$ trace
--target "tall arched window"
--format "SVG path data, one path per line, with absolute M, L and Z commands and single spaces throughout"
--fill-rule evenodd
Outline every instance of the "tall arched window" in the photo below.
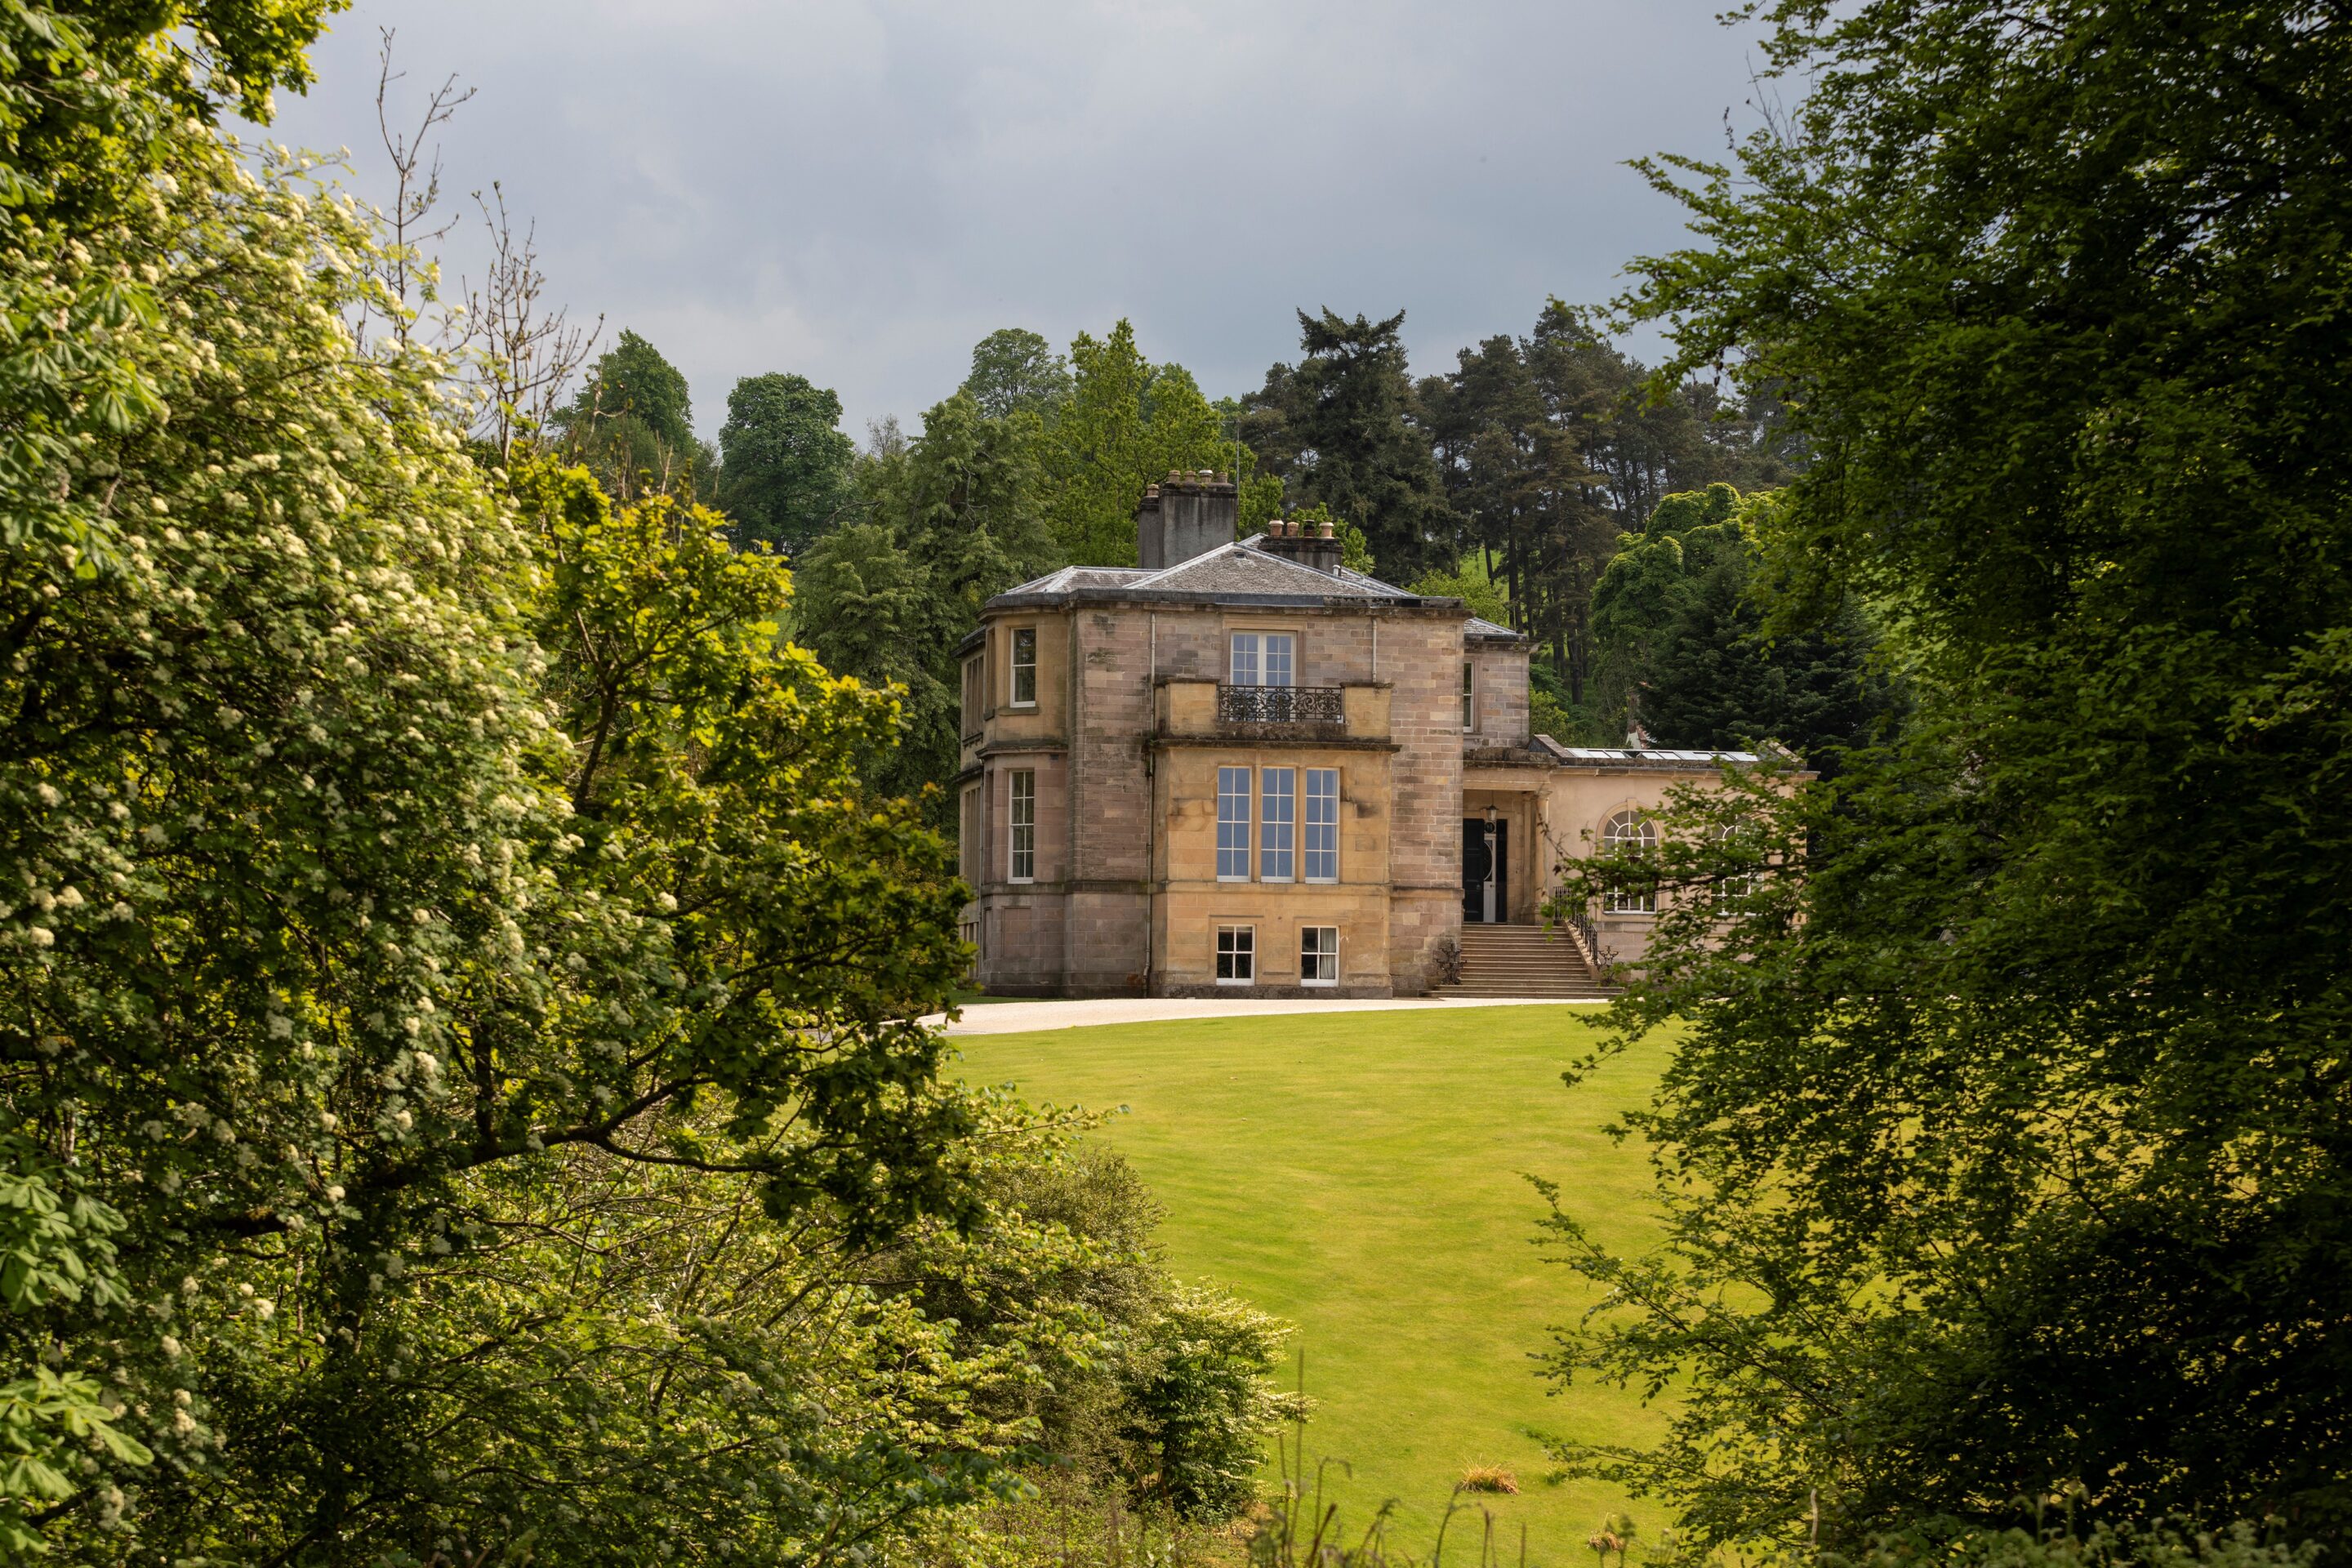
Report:
M 1619 858 L 1645 858 L 1656 848 L 1656 827 L 1639 812 L 1628 810 L 1612 816 L 1606 825 L 1602 836 L 1603 853 Z M 1654 890 L 1644 888 L 1622 888 L 1610 890 L 1603 898 L 1604 912 L 1613 914 L 1655 914 L 1657 906 Z
M 1739 869 L 1732 863 L 1743 858 L 1741 852 L 1750 847 L 1747 836 L 1739 826 L 1727 823 L 1717 830 L 1717 838 L 1725 866 L 1718 873 L 1717 883 L 1717 908 L 1719 912 L 1736 911 L 1762 887 L 1761 872 L 1750 869 Z

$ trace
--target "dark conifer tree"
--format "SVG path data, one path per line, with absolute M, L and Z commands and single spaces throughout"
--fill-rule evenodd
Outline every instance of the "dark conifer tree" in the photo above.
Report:
M 1825 774 L 1835 773 L 1841 750 L 1867 742 L 1879 721 L 1895 710 L 1898 697 L 1885 676 L 1870 666 L 1871 637 L 1861 614 L 1849 604 L 1823 625 L 1776 638 L 1767 635 L 1760 608 L 1748 589 L 1748 564 L 1744 552 L 1719 561 L 1702 578 L 1667 629 L 1640 698 L 1640 719 L 1655 744 L 1669 748 L 1735 750 L 1768 741 L 1780 742 Z
M 1430 564 L 1451 564 L 1455 521 L 1444 492 L 1399 336 L 1403 311 L 1378 322 L 1360 315 L 1350 322 L 1327 309 L 1314 318 L 1299 310 L 1304 356 L 1299 365 L 1270 372 L 1265 389 L 1245 401 L 1244 438 L 1266 437 L 1265 447 L 1251 439 L 1263 467 L 1286 480 L 1292 499 L 1321 503 L 1361 528 L 1384 574 L 1404 581 Z

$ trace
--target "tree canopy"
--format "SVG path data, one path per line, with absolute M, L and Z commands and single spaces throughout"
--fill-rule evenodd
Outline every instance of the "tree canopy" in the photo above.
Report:
M 740 379 L 728 397 L 728 417 L 719 433 L 721 465 L 718 502 L 734 522 L 739 540 L 771 543 L 788 556 L 798 554 L 836 523 L 851 502 L 855 443 L 838 428 L 843 411 L 837 395 L 795 374 L 772 374 Z
M 1662 159 L 1650 173 L 1688 203 L 1700 244 L 1643 263 L 1633 310 L 1674 328 L 1674 374 L 1727 362 L 1749 389 L 1777 388 L 1811 460 L 1757 522 L 1757 573 L 1774 636 L 1829 626 L 1841 605 L 1867 601 L 1899 645 L 1918 708 L 1901 733 L 1813 787 L 1756 780 L 1668 811 L 1654 858 L 1596 868 L 1570 901 L 1624 877 L 1657 880 L 1670 911 L 1622 1023 L 1687 1029 L 1656 1107 L 1633 1119 L 1658 1159 L 1674 1243 L 1655 1259 L 1612 1260 L 1563 1236 L 1625 1310 L 1562 1347 L 1563 1372 L 1689 1382 L 1671 1437 L 1659 1452 L 1580 1457 L 1664 1491 L 1710 1541 L 1852 1543 L 1907 1519 L 2031 1525 L 2018 1499 L 2067 1495 L 2095 1517 L 2271 1518 L 2294 1536 L 2340 1540 L 2352 1516 L 2352 1164 L 2347 1164 L 2352 927 L 2352 458 L 2326 411 L 2346 399 L 2352 34 L 2340 15 L 2300 5 L 1789 4 L 1765 5 L 1770 68 L 1807 95 L 1723 166 Z
M 1873 664 L 1878 642 L 1858 605 L 1848 599 L 1821 623 L 1775 632 L 1767 627 L 1754 582 L 1754 530 L 1780 501 L 1773 493 L 1743 498 L 1729 484 L 1663 497 L 1640 532 L 1622 535 L 1591 595 L 1595 704 L 1615 728 L 1643 731 L 1653 743 L 1668 748 L 1730 750 L 1771 741 L 1790 749 L 1815 768 L 1834 771 L 1842 750 L 1869 742 L 1901 706 L 1891 673 Z
M 685 376 L 646 339 L 624 328 L 614 347 L 597 358 L 571 405 L 557 421 L 574 452 L 612 492 L 625 498 L 645 491 L 709 491 L 711 476 L 710 454 L 693 433 L 689 389 Z
M 856 1563 L 915 1557 L 984 1531 L 972 1504 L 1020 1500 L 1022 1470 L 1055 1464 L 1184 1518 L 1223 1519 L 1281 1402 L 1266 1377 L 1282 1325 L 1208 1288 L 1178 1288 L 1150 1258 L 1141 1203 L 1072 1146 L 1084 1124 L 942 1081 L 943 1039 L 916 1020 L 948 1005 L 966 961 L 950 850 L 913 803 L 877 788 L 905 729 L 905 704 L 785 641 L 792 578 L 772 552 L 737 551 L 723 516 L 672 494 L 617 500 L 525 431 L 506 449 L 470 441 L 477 383 L 420 332 L 361 333 L 365 316 L 408 324 L 378 223 L 291 154 L 236 145 L 190 119 L 152 113 L 137 198 L 15 219 L 0 279 L 14 334 L 0 359 L 0 1555 L 100 1563 L 268 1562 L 354 1568 L 466 1561 Z M 929 570 L 967 609 L 995 559 L 974 543 L 982 519 L 1034 545 L 1034 418 L 1001 453 L 949 411 L 906 459 L 903 515 L 935 534 Z M 685 387 L 642 340 L 625 340 L 600 378 L 654 428 L 685 429 Z
M 953 777 L 959 755 L 961 683 L 954 649 L 974 625 L 986 598 L 1051 569 L 1062 558 L 1046 521 L 1038 452 L 1043 439 L 1034 414 L 985 417 L 970 394 L 960 393 L 928 411 L 921 434 L 904 447 L 868 457 L 857 475 L 866 519 L 836 531 L 808 554 L 800 574 L 803 636 L 830 666 L 874 683 L 903 686 L 906 741 L 879 779 L 895 793 L 913 794 Z M 949 805 L 941 795 L 927 803 L 934 820 L 945 822 Z
M 1414 423 L 1419 413 L 1401 338 L 1403 311 L 1376 322 L 1360 315 L 1350 322 L 1326 308 L 1317 317 L 1297 311 L 1303 356 L 1297 366 L 1276 365 L 1263 388 L 1245 401 L 1247 439 L 1270 474 L 1282 479 L 1295 499 L 1326 505 L 1362 529 L 1373 555 L 1388 571 L 1406 577 L 1451 560 L 1454 518 L 1444 496 L 1429 442 Z
M 1054 352 L 1045 339 L 1034 331 L 1007 328 L 991 333 L 973 348 L 970 373 L 961 389 L 971 395 L 982 416 L 999 419 L 1024 410 L 1051 426 L 1071 395 L 1074 384 L 1069 359 Z
M 1230 468 L 1234 452 L 1221 438 L 1221 419 L 1181 365 L 1154 365 L 1141 355 L 1129 322 L 1122 320 L 1101 340 L 1082 332 L 1071 344 L 1072 386 L 1042 445 L 1042 473 L 1048 522 L 1064 561 L 1078 564 L 1134 565 L 1137 556 L 1135 517 L 1144 489 L 1172 469 Z

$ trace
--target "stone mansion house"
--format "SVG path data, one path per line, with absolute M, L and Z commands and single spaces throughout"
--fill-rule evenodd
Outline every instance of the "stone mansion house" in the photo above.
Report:
M 1459 598 L 1420 596 L 1342 567 L 1339 541 L 1285 523 L 1236 542 L 1237 488 L 1222 474 L 1174 473 L 1141 499 L 1137 567 L 1068 567 L 992 598 L 961 648 L 961 871 L 978 895 L 963 915 L 981 986 L 1003 994 L 1418 995 L 1455 978 L 1490 993 L 1590 994 L 1595 957 L 1639 958 L 1653 915 L 1634 898 L 1592 911 L 1591 925 L 1546 938 L 1537 918 L 1561 861 L 1606 843 L 1649 842 L 1647 815 L 1675 782 L 1714 777 L 1729 753 L 1566 747 L 1529 731 L 1528 638 L 1469 614 Z

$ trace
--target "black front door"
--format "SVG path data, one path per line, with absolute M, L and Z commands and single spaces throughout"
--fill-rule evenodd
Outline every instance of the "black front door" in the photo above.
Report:
M 1507 919 L 1507 822 L 1498 820 L 1490 826 L 1482 816 L 1464 818 L 1463 854 L 1463 913 L 1465 922 L 1501 922 Z

